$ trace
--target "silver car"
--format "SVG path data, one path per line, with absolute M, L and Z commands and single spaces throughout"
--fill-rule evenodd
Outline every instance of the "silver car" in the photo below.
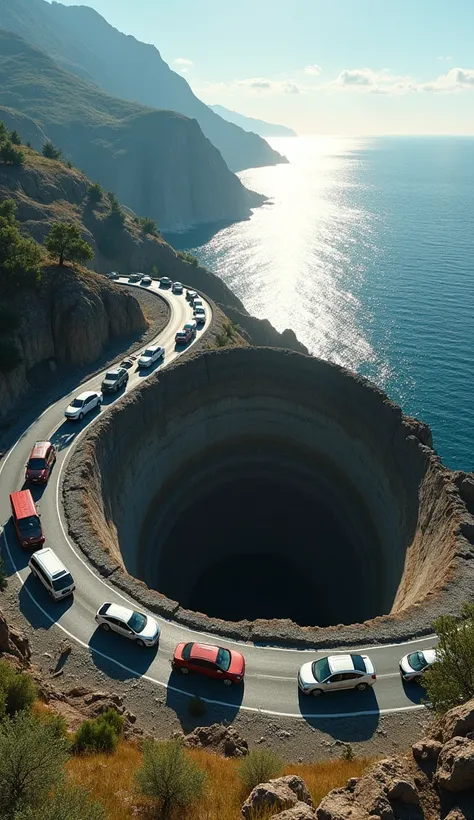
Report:
M 437 659 L 437 653 L 435 649 L 430 649 L 420 650 L 408 654 L 401 659 L 399 663 L 399 667 L 401 676 L 404 681 L 408 681 L 421 682 L 423 674 L 433 665 Z
M 160 635 L 160 629 L 154 618 L 123 606 L 111 603 L 104 603 L 97 612 L 95 618 L 96 622 L 106 631 L 114 631 L 134 641 L 140 646 L 152 646 L 156 644 Z
M 340 654 L 321 658 L 315 661 L 302 664 L 298 674 L 298 687 L 305 695 L 321 696 L 323 693 L 352 689 L 363 691 L 374 685 L 376 678 L 375 668 L 371 660 L 367 655 L 351 654 Z

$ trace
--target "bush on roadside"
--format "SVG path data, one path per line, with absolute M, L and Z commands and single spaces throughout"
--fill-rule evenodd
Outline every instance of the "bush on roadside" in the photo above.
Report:
M 151 798 L 155 803 L 160 816 L 165 820 L 176 810 L 180 810 L 182 818 L 186 816 L 185 808 L 199 800 L 203 792 L 206 778 L 206 774 L 193 762 L 180 743 L 176 741 L 161 743 L 154 741 L 146 741 L 143 748 L 143 762 L 136 775 L 136 780 L 139 791 L 145 796 Z
M 105 814 L 103 806 L 97 801 L 91 799 L 87 790 L 72 783 L 64 782 L 57 787 L 52 795 L 40 806 L 28 808 L 15 814 L 14 820 L 105 820 Z
M 73 745 L 73 752 L 78 753 L 103 752 L 111 752 L 115 750 L 119 739 L 122 733 L 124 719 L 113 709 L 109 709 L 97 718 L 91 719 L 84 721 L 78 729 L 75 735 Z
M 423 684 L 427 693 L 429 703 L 436 712 L 442 713 L 474 697 L 474 604 L 465 603 L 461 612 L 461 620 L 451 615 L 444 615 L 433 622 L 433 628 L 438 636 L 437 653 L 437 661 L 423 674 Z
M 258 784 L 267 782 L 271 779 L 281 775 L 284 767 L 283 760 L 270 749 L 263 748 L 251 750 L 249 754 L 240 761 L 238 768 L 238 774 L 246 795 L 248 795 Z
M 14 670 L 6 661 L 2 660 L 0 663 L 0 693 L 3 693 L 5 700 L 5 711 L 8 716 L 12 717 L 18 712 L 25 710 L 29 710 L 36 699 L 37 695 L 35 684 L 33 680 L 28 674 Z
M 68 757 L 67 744 L 56 736 L 50 727 L 28 712 L 20 712 L 12 718 L 6 718 L 0 725 L 0 817 L 4 820 L 12 820 L 17 812 L 38 807 L 47 802 L 50 791 L 61 782 L 64 767 Z

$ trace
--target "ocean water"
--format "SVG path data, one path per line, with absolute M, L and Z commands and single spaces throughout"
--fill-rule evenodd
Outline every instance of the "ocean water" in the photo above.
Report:
M 474 471 L 474 137 L 400 138 L 319 138 L 271 139 L 272 145 L 290 158 L 290 165 L 248 170 L 239 175 L 246 186 L 268 195 L 270 203 L 256 210 L 250 220 L 224 228 L 211 238 L 194 233 L 180 242 L 229 285 L 253 315 L 268 318 L 279 331 L 290 326 L 312 353 L 362 373 L 383 388 L 405 411 L 431 424 L 436 449 L 450 467 Z

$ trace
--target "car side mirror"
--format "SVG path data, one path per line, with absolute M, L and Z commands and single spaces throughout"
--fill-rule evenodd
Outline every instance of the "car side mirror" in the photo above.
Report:
M 222 674 L 222 670 L 220 669 L 218 669 L 217 672 L 218 674 Z

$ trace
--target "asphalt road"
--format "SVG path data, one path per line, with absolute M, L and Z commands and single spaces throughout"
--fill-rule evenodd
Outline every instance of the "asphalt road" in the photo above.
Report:
M 190 675 L 185 677 L 171 671 L 170 662 L 176 643 L 183 640 L 197 640 L 215 643 L 216 639 L 188 629 L 176 623 L 160 619 L 161 633 L 159 648 L 141 649 L 120 636 L 99 630 L 94 620 L 95 613 L 104 600 L 133 604 L 128 597 L 99 577 L 68 537 L 61 508 L 60 485 L 72 448 L 95 419 L 121 397 L 105 397 L 99 413 L 93 412 L 79 423 L 65 421 L 63 413 L 70 399 L 81 390 L 99 388 L 103 374 L 98 374 L 44 411 L 22 435 L 0 464 L 0 520 L 3 524 L 3 546 L 15 569 L 22 586 L 19 594 L 21 610 L 35 628 L 60 629 L 73 641 L 90 650 L 96 665 L 111 678 L 125 680 L 142 676 L 166 689 L 166 703 L 172 707 L 186 694 L 199 694 L 208 704 L 226 708 L 229 720 L 240 710 L 304 719 L 310 722 L 333 717 L 362 719 L 363 733 L 370 737 L 381 714 L 421 709 L 422 688 L 414 684 L 403 684 L 398 673 L 398 661 L 407 652 L 432 646 L 435 638 L 425 638 L 405 644 L 370 647 L 366 649 L 376 666 L 377 678 L 375 686 L 364 693 L 355 691 L 334 693 L 317 699 L 300 694 L 296 682 L 297 670 L 303 662 L 336 651 L 320 652 L 243 644 L 219 639 L 219 643 L 230 648 L 238 646 L 246 657 L 246 679 L 243 687 L 224 687 L 220 681 L 211 681 Z M 58 448 L 58 458 L 47 487 L 32 490 L 40 512 L 47 545 L 52 547 L 72 573 L 76 583 L 76 593 L 58 604 L 52 601 L 39 581 L 31 577 L 27 565 L 30 554 L 19 547 L 10 518 L 9 493 L 23 486 L 25 465 L 35 440 L 53 440 Z M 171 315 L 169 325 L 154 341 L 163 345 L 166 351 L 164 362 L 143 373 L 131 369 L 126 391 L 132 390 L 153 372 L 169 364 L 179 355 L 174 346 L 174 335 L 193 314 L 184 296 L 177 296 L 161 288 L 159 293 L 170 303 Z M 207 331 L 211 307 L 207 306 L 208 319 L 198 337 Z M 155 282 L 151 289 L 159 290 Z

